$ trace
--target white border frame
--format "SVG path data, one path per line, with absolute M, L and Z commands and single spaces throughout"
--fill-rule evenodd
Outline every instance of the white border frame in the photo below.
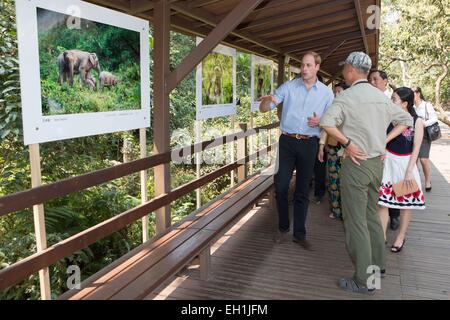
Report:
M 148 21 L 122 13 L 78 0 L 16 0 L 17 29 L 19 54 L 22 107 L 24 136 L 25 145 L 114 132 L 150 127 L 150 70 L 149 25 Z M 42 111 L 40 76 L 37 15 L 36 11 L 38 7 L 83 19 L 105 24 L 138 32 L 140 33 L 140 66 L 141 88 L 141 104 L 140 109 L 105 112 L 43 116 Z M 74 13 L 74 8 L 79 9 L 80 16 Z
M 236 113 L 236 49 L 232 48 L 220 44 L 211 51 L 214 52 L 219 53 L 227 55 L 232 56 L 233 62 L 233 68 L 232 72 L 233 82 L 233 103 L 228 104 L 202 105 L 202 62 L 197 65 L 196 74 L 196 120 L 200 120 L 217 117 L 235 115 Z M 196 40 L 197 46 L 204 39 L 200 37 L 197 37 Z
M 251 112 L 255 112 L 259 111 L 259 107 L 260 103 L 259 101 L 255 101 L 254 92 L 254 76 L 255 65 L 258 64 L 269 65 L 271 68 L 271 92 L 269 93 L 273 94 L 274 87 L 273 78 L 273 63 L 271 60 L 260 57 L 252 54 L 251 57 L 251 102 L 252 100 L 251 107 Z

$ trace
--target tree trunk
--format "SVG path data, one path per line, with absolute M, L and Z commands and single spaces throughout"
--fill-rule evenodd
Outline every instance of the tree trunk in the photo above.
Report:
M 446 113 L 442 107 L 440 95 L 441 93 L 441 85 L 443 80 L 444 80 L 448 73 L 448 66 L 444 64 L 440 66 L 444 69 L 442 73 L 438 78 L 435 85 L 435 102 L 434 106 L 436 111 L 441 115 L 438 116 L 439 120 L 445 123 L 450 126 L 450 120 Z

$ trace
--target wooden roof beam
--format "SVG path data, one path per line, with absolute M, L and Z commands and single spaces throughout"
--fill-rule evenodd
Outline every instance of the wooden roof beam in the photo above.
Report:
M 354 0 L 355 9 L 357 14 L 360 30 L 363 41 L 366 54 L 369 54 L 369 52 L 367 40 L 366 36 L 365 25 L 363 19 L 360 2 L 360 0 Z
M 362 37 L 361 36 L 360 32 L 350 32 L 350 33 L 339 35 L 333 35 L 326 37 L 323 38 L 319 40 L 317 39 L 310 39 L 309 41 L 301 42 L 297 43 L 299 44 L 289 45 L 291 46 L 282 47 L 283 53 L 289 53 L 296 52 L 305 48 L 306 48 L 327 44 L 332 45 L 335 41 L 340 40 L 350 40 L 358 38 Z
M 338 40 L 329 46 L 329 48 L 321 55 L 322 59 L 322 63 L 324 63 L 329 56 L 331 55 L 344 44 L 347 40 Z
M 339 15 L 333 14 L 322 16 L 327 18 L 310 19 L 302 20 L 301 23 L 298 22 L 277 26 L 274 28 L 268 29 L 264 29 L 257 32 L 259 36 L 264 38 L 267 36 L 275 36 L 278 38 L 285 38 L 307 32 L 319 31 L 323 28 L 329 28 L 337 24 L 355 24 L 352 20 L 354 13 L 354 9 L 349 9 L 351 10 L 341 11 Z M 296 28 L 295 30 L 290 32 L 286 33 L 286 30 Z M 332 26 L 330 20 L 330 19 L 332 19 Z M 317 24 L 321 25 L 323 26 L 317 26 Z
M 263 18 L 256 20 L 247 22 L 242 24 L 238 26 L 238 30 L 242 30 L 273 24 L 277 20 L 281 20 L 294 17 L 298 17 L 300 18 L 304 16 L 308 17 L 313 12 L 319 12 L 326 9 L 333 8 L 339 5 L 349 3 L 349 0 L 336 0 L 334 1 L 328 2 L 317 5 L 302 7 L 302 8 L 274 16 L 269 18 Z
M 187 4 L 183 3 L 175 3 L 171 5 L 172 9 L 173 9 L 182 14 L 189 17 L 203 22 L 214 27 L 220 23 L 220 18 L 214 15 L 203 9 L 197 8 L 190 8 Z M 281 52 L 279 48 L 253 34 L 234 30 L 230 33 L 241 38 L 249 42 L 251 42 L 259 46 L 273 51 L 277 53 Z
M 184 77 L 197 66 L 208 53 L 212 51 L 214 47 L 218 45 L 227 35 L 231 33 L 241 21 L 247 17 L 250 12 L 260 4 L 263 0 L 241 0 L 228 14 L 208 35 L 197 47 L 193 49 L 190 53 L 173 72 L 172 71 L 166 80 L 166 88 L 167 92 L 171 92 Z

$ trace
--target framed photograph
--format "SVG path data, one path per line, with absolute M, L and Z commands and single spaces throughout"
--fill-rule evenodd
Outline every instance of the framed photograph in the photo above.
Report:
M 273 93 L 273 61 L 254 55 L 251 55 L 251 94 L 252 100 L 251 107 L 251 111 L 254 112 L 258 111 L 260 103 L 258 99 L 262 96 L 268 95 Z
M 236 50 L 219 44 L 211 53 L 207 55 L 197 67 L 196 74 L 196 104 L 197 108 L 196 115 L 196 119 L 199 120 L 224 116 L 232 115 L 236 114 Z M 197 37 L 197 46 L 202 40 L 202 38 Z
M 17 25 L 19 54 L 24 135 L 24 141 L 26 145 L 86 136 L 150 127 L 150 101 L 149 26 L 148 21 L 84 2 L 76 0 L 16 0 Z

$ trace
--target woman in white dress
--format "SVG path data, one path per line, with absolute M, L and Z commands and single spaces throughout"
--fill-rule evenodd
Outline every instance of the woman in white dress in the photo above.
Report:
M 434 109 L 430 102 L 425 101 L 422 91 L 420 87 L 413 87 L 412 89 L 414 92 L 414 106 L 417 114 L 422 120 L 425 129 L 424 136 L 420 151 L 418 157 L 422 166 L 423 171 L 425 179 L 425 191 L 430 192 L 432 187 L 431 184 L 431 170 L 429 160 L 429 156 L 431 145 L 431 141 L 426 133 L 426 127 L 438 122 L 438 118 Z
M 383 176 L 379 194 L 379 213 L 386 240 L 386 231 L 389 217 L 388 212 L 388 208 L 400 209 L 400 228 L 395 240 L 391 248 L 391 252 L 400 252 L 405 242 L 407 229 L 411 218 L 411 209 L 425 209 L 424 195 L 421 189 L 420 177 L 416 163 L 420 148 L 423 136 L 424 128 L 422 120 L 417 115 L 414 108 L 414 94 L 412 90 L 406 87 L 402 87 L 395 90 L 392 96 L 392 101 L 399 107 L 410 113 L 414 120 L 414 126 L 406 129 L 399 136 L 393 136 L 393 123 L 389 126 L 387 131 L 388 135 L 387 139 L 386 154 L 384 162 Z M 419 187 L 419 191 L 403 196 L 396 196 L 393 185 L 403 180 L 406 185 L 410 185 L 415 181 Z

